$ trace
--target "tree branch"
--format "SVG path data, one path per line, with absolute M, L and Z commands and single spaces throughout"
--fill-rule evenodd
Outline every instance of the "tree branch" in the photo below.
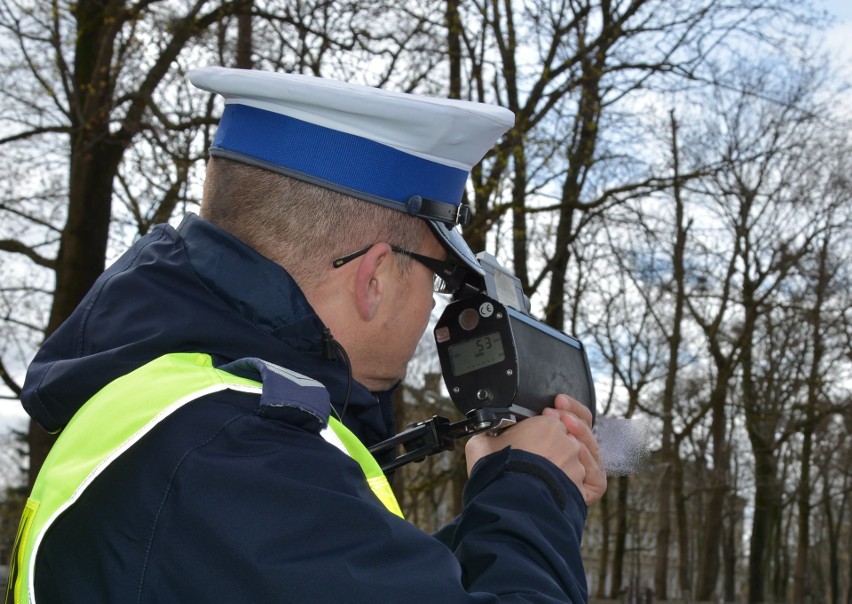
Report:
M 16 240 L 7 239 L 5 240 L 0 240 L 0 251 L 22 254 L 38 265 L 50 269 L 55 270 L 56 266 L 56 260 L 42 256 L 21 242 Z
M 19 140 L 27 139 L 41 134 L 52 133 L 66 133 L 70 132 L 70 128 L 67 126 L 54 126 L 50 127 L 43 127 L 17 133 L 0 139 L 0 145 L 5 144 Z
M 14 381 L 6 370 L 4 365 L 2 359 L 0 359 L 0 378 L 3 382 L 14 394 L 16 398 L 19 398 L 22 390 L 21 386 Z

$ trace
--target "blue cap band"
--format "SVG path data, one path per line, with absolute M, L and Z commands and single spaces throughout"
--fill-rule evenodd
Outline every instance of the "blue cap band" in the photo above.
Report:
M 406 211 L 406 204 L 413 195 L 455 206 L 460 204 L 468 175 L 467 171 L 430 161 L 364 138 L 303 121 L 284 115 L 248 106 L 232 103 L 226 105 L 211 151 L 219 149 L 259 160 L 264 163 L 307 176 L 310 180 L 326 182 L 332 185 L 399 204 L 399 210 Z

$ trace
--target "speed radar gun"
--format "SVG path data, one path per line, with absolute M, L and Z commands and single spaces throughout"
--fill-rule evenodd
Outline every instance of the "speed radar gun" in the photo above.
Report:
M 555 394 L 566 393 L 588 407 L 595 418 L 595 394 L 586 352 L 580 341 L 533 318 L 530 314 L 529 299 L 524 295 L 519 279 L 498 263 L 495 257 L 487 253 L 481 253 L 476 257 L 484 271 L 484 277 L 477 275 L 468 280 L 442 314 L 435 327 L 434 334 L 443 377 L 453 403 L 465 417 L 455 423 L 440 415 L 413 425 L 394 437 L 371 448 L 371 452 L 381 459 L 392 458 L 382 464 L 383 470 L 388 471 L 438 452 L 453 449 L 457 439 L 485 431 L 495 434 L 525 418 L 540 414 L 544 408 L 552 406 Z

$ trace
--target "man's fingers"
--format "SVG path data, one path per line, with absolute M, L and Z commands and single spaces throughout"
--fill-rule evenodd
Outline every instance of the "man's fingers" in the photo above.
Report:
M 581 472 L 575 467 L 569 475 L 579 487 L 587 504 L 590 504 L 600 499 L 606 491 L 607 483 L 606 475 L 600 464 L 600 447 L 592 431 L 592 415 L 589 409 L 574 399 L 566 395 L 558 395 L 554 402 L 554 408 L 549 408 L 542 411 L 543 415 L 558 417 L 566 428 L 569 435 L 575 439 L 579 447 L 577 460 L 582 468 Z
M 586 470 L 582 490 L 585 501 L 589 505 L 600 499 L 606 491 L 607 485 L 607 479 L 606 474 L 600 466 L 599 457 L 595 457 L 589 449 L 585 447 L 581 447 L 579 454 L 579 461 Z
M 560 394 L 555 397 L 554 404 L 555 408 L 572 413 L 582 419 L 590 428 L 592 424 L 592 413 L 587 407 L 575 399 L 565 394 Z
M 542 411 L 542 415 L 553 416 L 559 417 L 570 433 L 588 448 L 596 459 L 600 459 L 600 452 L 599 445 L 592 431 L 590 424 L 590 413 L 586 416 L 580 417 L 572 411 L 552 408 L 547 408 Z M 584 411 L 589 411 L 584 406 Z
M 565 413 L 562 418 L 570 434 L 576 437 L 580 442 L 586 446 L 596 460 L 600 461 L 600 451 L 599 444 L 591 428 L 587 422 L 581 418 L 571 413 Z

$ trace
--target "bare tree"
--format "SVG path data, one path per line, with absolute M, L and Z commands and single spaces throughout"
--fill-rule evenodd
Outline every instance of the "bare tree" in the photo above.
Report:
M 718 300 L 712 320 L 691 300 L 692 314 L 705 331 L 719 374 L 713 414 L 714 436 L 714 461 L 721 467 L 715 476 L 715 492 L 710 511 L 722 509 L 726 457 L 725 418 L 738 409 L 725 410 L 725 398 L 732 393 L 722 385 L 736 376 L 739 380 L 744 420 L 755 461 L 755 494 L 750 556 L 750 601 L 763 602 L 770 576 L 771 553 L 778 550 L 783 535 L 778 533 L 782 515 L 783 478 L 779 471 L 779 452 L 795 414 L 793 404 L 801 374 L 800 363 L 792 370 L 783 351 L 792 346 L 789 328 L 772 326 L 771 311 L 784 297 L 789 283 L 823 227 L 822 215 L 824 205 L 807 174 L 816 174 L 824 156 L 819 152 L 818 112 L 810 96 L 817 86 L 807 72 L 798 78 L 788 71 L 779 82 L 758 69 L 739 85 L 741 93 L 720 92 L 720 128 L 705 139 L 717 147 L 722 166 L 708 182 L 707 197 L 714 200 L 718 230 L 714 246 L 729 255 L 716 264 L 727 267 L 721 280 L 716 269 L 706 274 L 704 280 L 717 283 Z M 714 590 L 719 542 L 711 538 L 706 543 L 695 596 L 705 600 Z M 777 328 L 772 344 L 760 342 L 761 334 L 767 334 Z
M 813 558 L 811 552 L 813 503 L 816 487 L 811 471 L 815 461 L 819 455 L 819 427 L 840 410 L 844 394 L 829 385 L 843 348 L 843 315 L 836 310 L 849 304 L 846 296 L 840 292 L 849 291 L 849 283 L 842 270 L 843 245 L 838 245 L 838 221 L 849 222 L 848 211 L 832 211 L 828 218 L 835 224 L 829 224 L 803 267 L 804 299 L 801 308 L 793 306 L 800 323 L 807 326 L 804 349 L 800 354 L 808 363 L 803 367 L 804 397 L 796 429 L 801 435 L 800 473 L 797 497 L 797 539 L 792 594 L 793 601 L 803 600 L 815 587 L 815 582 L 810 576 Z M 836 570 L 829 570 L 833 594 L 838 593 Z M 833 516 L 833 510 L 827 509 L 826 520 L 831 523 Z M 831 474 L 830 468 L 824 468 L 827 474 Z M 836 552 L 829 557 L 836 558 Z
M 831 139 L 813 92 L 822 88 L 773 54 L 772 69 L 759 69 L 747 59 L 765 49 L 796 50 L 793 34 L 773 25 L 806 13 L 802 2 L 744 1 L 430 0 L 413 4 L 353 0 L 198 0 L 169 4 L 97 0 L 68 5 L 49 0 L 0 0 L 0 94 L 4 110 L 0 118 L 0 271 L 0 376 L 10 399 L 18 397 L 22 362 L 71 310 L 113 254 L 110 242 L 126 242 L 197 203 L 200 166 L 209 145 L 220 101 L 190 89 L 183 74 L 201 62 L 332 76 L 366 84 L 503 104 L 516 114 L 516 125 L 474 171 L 468 195 L 475 217 L 466 234 L 476 252 L 490 246 L 508 260 L 548 322 L 596 344 L 592 350 L 608 413 L 649 416 L 660 429 L 661 486 L 652 499 L 627 477 L 614 481 L 604 512 L 598 594 L 608 582 L 615 593 L 648 543 L 630 540 L 654 526 L 654 585 L 659 599 L 668 597 L 676 528 L 680 596 L 710 599 L 724 570 L 724 594 L 731 596 L 739 507 L 737 475 L 755 478 L 750 572 L 751 600 L 786 597 L 785 568 L 794 568 L 793 598 L 814 589 L 813 568 L 821 569 L 831 602 L 842 602 L 846 577 L 841 539 L 849 522 L 849 499 L 848 394 L 850 323 L 848 296 L 849 190 L 848 141 Z M 413 489 L 401 495 L 410 515 L 425 528 L 434 528 L 458 506 L 464 464 L 456 457 L 415 466 L 407 478 Z M 48 445 L 41 430 L 32 430 L 33 474 Z M 408 405 L 397 414 L 402 423 L 422 418 Z M 631 505 L 641 500 L 642 522 L 631 517 Z
M 671 119 L 671 151 L 673 175 L 672 195 L 675 206 L 674 220 L 675 236 L 672 251 L 672 278 L 670 288 L 672 294 L 674 307 L 671 323 L 671 329 L 667 336 L 669 354 L 661 404 L 662 410 L 662 426 L 660 450 L 661 460 L 665 469 L 658 491 L 657 509 L 656 564 L 654 580 L 655 593 L 660 600 L 668 600 L 668 575 L 669 545 L 671 538 L 671 502 L 673 487 L 673 469 L 677 452 L 674 446 L 674 403 L 676 383 L 679 367 L 685 304 L 685 249 L 689 225 L 685 216 L 684 203 L 681 194 L 680 164 L 676 118 L 672 110 Z
M 496 99 L 515 113 L 517 122 L 482 169 L 475 171 L 473 193 L 474 221 L 467 237 L 475 249 L 484 249 L 489 231 L 508 213 L 512 216 L 512 253 L 515 270 L 529 294 L 548 283 L 545 317 L 549 324 L 575 331 L 575 326 L 565 324 L 564 308 L 567 298 L 571 243 L 590 222 L 613 206 L 671 185 L 672 181 L 641 161 L 641 142 L 624 128 L 631 121 L 621 107 L 645 88 L 676 86 L 679 78 L 698 79 L 707 77 L 708 48 L 723 48 L 726 38 L 756 33 L 756 23 L 778 10 L 778 3 L 761 2 L 678 4 L 641 0 L 620 3 L 544 1 L 518 6 L 510 0 L 449 3 L 450 23 L 462 24 L 454 30 L 451 59 L 458 55 L 460 64 L 451 68 L 451 73 L 467 73 L 469 84 L 458 96 L 480 100 Z M 544 257 L 528 256 L 532 221 L 540 214 L 552 223 L 551 238 Z M 537 60 L 531 64 L 526 57 L 533 53 Z M 636 58 L 638 48 L 643 49 L 641 61 Z M 632 139 L 638 152 L 630 153 Z
M 46 1 L 27 6 L 8 0 L 0 8 L 0 25 L 16 43 L 15 55 L 7 61 L 6 73 L 15 76 L 22 86 L 4 89 L 9 111 L 0 143 L 8 154 L 23 143 L 48 138 L 61 144 L 67 159 L 67 186 L 62 218 L 48 228 L 48 237 L 59 239 L 54 257 L 44 257 L 24 241 L 12 240 L 19 245 L 15 251 L 8 244 L 4 249 L 24 254 L 55 273 L 55 284 L 44 334 L 49 335 L 68 316 L 104 268 L 109 235 L 115 182 L 127 150 L 141 133 L 170 126 L 161 119 L 165 114 L 152 102 L 155 92 L 171 71 L 187 42 L 235 10 L 237 5 L 200 0 L 181 9 L 154 12 L 148 3 L 133 4 L 120 1 L 83 0 L 70 6 Z M 37 428 L 30 431 L 31 481 L 40 467 L 52 440 Z M 147 39 L 146 48 L 156 52 L 141 52 L 141 39 Z
M 44 165 L 42 172 L 18 169 L 14 183 L 0 201 L 0 210 L 18 224 L 29 223 L 23 234 L 3 233 L 0 248 L 5 263 L 23 257 L 55 278 L 55 287 L 42 286 L 39 304 L 50 304 L 49 314 L 18 321 L 27 327 L 31 345 L 54 331 L 76 306 L 105 266 L 110 238 L 124 242 L 147 231 L 152 224 L 168 220 L 179 205 L 197 203 L 198 191 L 190 184 L 209 142 L 216 102 L 190 89 L 183 74 L 200 61 L 240 66 L 261 65 L 320 74 L 347 69 L 350 75 L 368 62 L 385 71 L 362 78 L 387 83 L 400 72 L 406 43 L 422 45 L 421 55 L 435 57 L 435 48 L 423 41 L 431 37 L 431 7 L 418 14 L 400 9 L 391 12 L 371 3 L 315 1 L 283 4 L 241 0 L 202 0 L 168 5 L 120 0 L 86 0 L 70 5 L 45 0 L 29 3 L 5 0 L 0 5 L 0 28 L 4 29 L 3 90 L 5 111 L 0 124 L 0 144 L 9 163 Z M 30 481 L 34 478 L 51 444 L 51 437 L 34 425 L 30 432 Z M 29 276 L 22 276 L 19 284 L 5 289 L 11 314 L 21 314 L 15 303 L 33 284 Z M 398 83 L 411 88 L 421 83 L 429 65 L 412 61 L 421 71 L 406 69 Z M 0 372 L 6 386 L 17 396 L 21 388 L 7 369 Z

